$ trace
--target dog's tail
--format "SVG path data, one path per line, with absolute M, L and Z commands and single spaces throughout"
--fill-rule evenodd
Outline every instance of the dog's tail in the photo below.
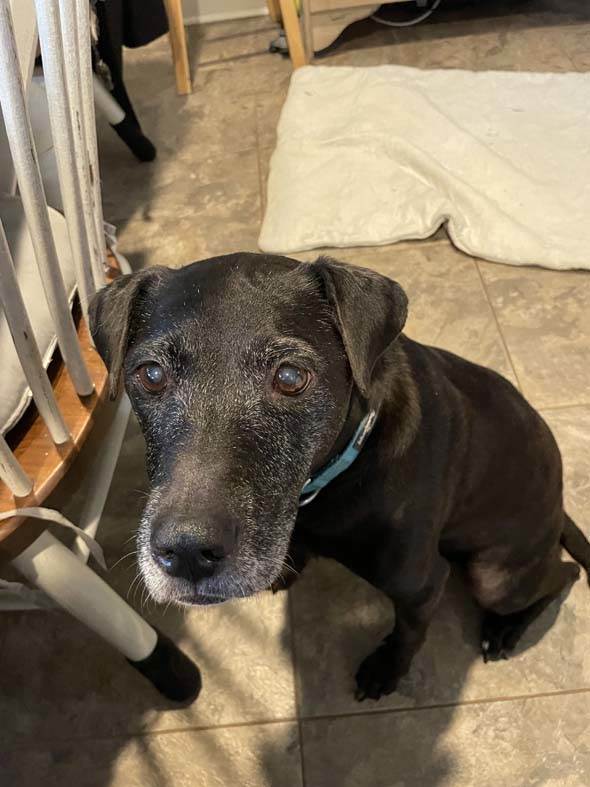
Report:
M 564 513 L 564 527 L 561 538 L 561 544 L 572 557 L 583 567 L 586 572 L 589 584 L 590 584 L 590 543 L 584 534 L 568 515 Z

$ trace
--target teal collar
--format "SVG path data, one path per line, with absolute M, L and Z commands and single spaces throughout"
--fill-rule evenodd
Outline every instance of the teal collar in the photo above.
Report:
M 312 501 L 323 488 L 335 478 L 348 469 L 358 456 L 366 440 L 372 431 L 378 414 L 375 410 L 371 410 L 361 421 L 351 440 L 343 452 L 337 455 L 333 459 L 306 482 L 300 494 L 299 507 L 305 506 Z

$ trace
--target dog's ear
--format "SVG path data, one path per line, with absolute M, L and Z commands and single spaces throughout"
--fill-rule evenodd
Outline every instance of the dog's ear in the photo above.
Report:
M 312 266 L 322 280 L 328 301 L 334 310 L 355 383 L 362 394 L 367 397 L 375 364 L 387 348 L 397 337 L 403 328 L 407 315 L 408 300 L 406 294 L 397 282 L 364 268 L 343 264 L 326 257 L 320 257 Z
M 89 304 L 89 315 L 90 331 L 97 350 L 109 372 L 109 394 L 111 399 L 116 399 L 118 392 L 120 379 L 133 325 L 137 317 L 139 303 L 151 285 L 161 278 L 168 269 L 159 266 L 119 277 L 96 293 Z

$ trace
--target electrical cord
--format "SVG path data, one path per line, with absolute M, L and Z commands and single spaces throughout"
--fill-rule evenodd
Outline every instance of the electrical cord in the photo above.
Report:
M 425 20 L 431 16 L 433 12 L 437 9 L 441 2 L 441 0 L 434 0 L 432 6 L 414 19 L 402 22 L 395 22 L 384 19 L 376 14 L 371 15 L 370 18 L 377 23 L 390 27 L 401 28 L 413 26 Z

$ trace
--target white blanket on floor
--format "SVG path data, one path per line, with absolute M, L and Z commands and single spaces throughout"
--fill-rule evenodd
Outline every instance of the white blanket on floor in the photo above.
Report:
M 323 247 L 374 245 L 430 236 L 444 222 L 455 245 L 466 252 L 494 261 L 516 264 L 537 264 L 553 268 L 590 268 L 590 73 L 547 74 L 445 70 L 426 71 L 396 66 L 365 68 L 314 66 L 295 71 L 279 123 L 277 147 L 271 159 L 267 207 L 258 245 L 263 251 L 285 253 Z

